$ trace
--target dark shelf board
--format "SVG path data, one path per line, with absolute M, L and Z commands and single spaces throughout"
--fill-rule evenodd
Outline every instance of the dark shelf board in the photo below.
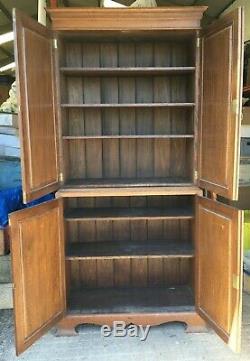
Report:
M 189 312 L 194 311 L 194 296 L 191 288 L 187 286 L 177 286 L 169 288 L 165 287 L 159 288 L 138 288 L 134 289 L 128 288 L 114 288 L 84 289 L 72 291 L 71 290 L 68 301 L 68 312 L 71 314 L 88 314 L 133 313 L 151 313 L 180 312 Z
M 177 108 L 194 107 L 196 103 L 190 102 L 182 102 L 178 103 L 118 103 L 114 103 L 110 104 L 106 103 L 99 103 L 81 104 L 65 103 L 61 104 L 62 109 L 63 108 L 165 108 L 171 107 L 173 108 Z
M 131 135 L 96 135 L 76 136 L 63 136 L 64 141 L 65 140 L 80 140 L 101 139 L 193 139 L 195 135 L 189 134 L 168 134 L 170 135 L 162 134 L 153 134 L 137 135 L 133 134 Z
M 68 221 L 75 221 L 98 220 L 113 220 L 134 219 L 132 220 L 141 219 L 189 219 L 193 218 L 193 214 L 192 209 L 188 208 L 187 209 L 179 208 L 164 209 L 156 208 L 116 208 L 114 207 L 106 208 L 71 208 L 65 210 L 65 219 Z
M 148 241 L 112 241 L 90 242 L 79 242 L 69 243 L 67 247 L 66 258 L 68 260 L 92 258 L 120 258 L 143 257 L 158 256 L 166 258 L 171 258 L 175 257 L 184 258 L 192 258 L 194 255 L 194 251 L 191 243 L 178 241 L 158 240 L 152 240 Z
M 77 179 L 68 180 L 63 187 L 65 189 L 72 188 L 100 188 L 98 187 L 105 188 L 128 187 L 134 188 L 132 187 L 158 187 L 177 186 L 181 187 L 190 186 L 194 186 L 191 180 L 187 178 L 179 177 L 160 178 L 156 177 L 150 178 L 113 178 L 105 179 L 101 178 Z
M 241 183 L 240 181 L 239 186 L 240 188 L 244 188 L 245 186 L 245 188 L 250 187 L 250 182 L 245 183 Z
M 243 86 L 243 96 L 248 97 L 250 94 L 250 85 L 247 85 Z
M 136 75 L 138 76 L 143 75 L 143 76 L 147 75 L 151 76 L 152 75 L 173 75 L 178 74 L 178 75 L 194 73 L 195 71 L 195 67 L 102 67 L 71 67 L 61 67 L 60 70 L 63 74 L 71 76 L 131 76 Z

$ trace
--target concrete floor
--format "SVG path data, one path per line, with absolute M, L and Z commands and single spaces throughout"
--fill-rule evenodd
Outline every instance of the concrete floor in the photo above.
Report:
M 211 331 L 205 334 L 188 334 L 184 332 L 184 327 L 179 324 L 171 324 L 152 327 L 149 333 L 147 340 L 143 342 L 137 338 L 127 337 L 123 338 L 105 337 L 101 336 L 99 327 L 89 326 L 81 326 L 79 336 L 75 337 L 55 337 L 52 332 L 45 335 L 28 350 L 18 358 L 15 357 L 13 334 L 13 329 L 12 312 L 8 310 L 0 311 L 0 361 L 12 361 L 16 360 L 33 361 L 110 361 L 115 360 L 138 361 L 136 360 L 150 361 L 154 360 L 161 361 L 171 361 L 206 360 L 217 361 L 250 360 L 250 296 L 244 296 L 244 307 L 242 349 L 241 354 L 237 355 L 230 351 L 229 349 L 218 336 Z

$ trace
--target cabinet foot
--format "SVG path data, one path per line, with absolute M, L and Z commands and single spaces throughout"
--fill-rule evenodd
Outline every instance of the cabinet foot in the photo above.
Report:
M 197 314 L 191 319 L 187 322 L 187 326 L 185 331 L 188 333 L 207 333 L 209 330 L 209 328 L 206 322 Z
M 58 324 L 57 324 L 54 335 L 57 337 L 64 336 L 78 336 L 78 332 L 76 332 L 76 328 L 74 328 L 78 325 L 73 326 L 67 325 L 67 322 L 64 326 L 64 324 L 61 325 L 60 323 Z
M 123 321 L 127 324 L 132 324 L 145 326 L 148 325 L 154 326 L 170 322 L 181 322 L 187 324 L 186 331 L 189 333 L 194 332 L 192 333 L 208 332 L 207 323 L 195 312 L 178 312 L 174 313 L 142 314 L 113 314 L 87 315 L 71 315 L 69 314 L 57 324 L 56 329 L 56 336 L 75 336 L 79 334 L 76 331 L 76 327 L 82 324 L 107 325 L 112 326 L 114 321 Z

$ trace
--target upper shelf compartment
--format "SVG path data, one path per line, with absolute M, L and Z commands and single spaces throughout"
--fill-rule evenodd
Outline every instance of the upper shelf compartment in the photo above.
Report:
M 62 105 L 68 104 L 77 106 L 81 105 L 85 107 L 95 103 L 95 107 L 107 104 L 110 106 L 115 105 L 120 107 L 124 106 L 128 107 L 130 105 L 144 107 L 148 104 L 151 106 L 160 106 L 164 105 L 173 106 L 189 106 L 193 105 L 194 99 L 194 80 L 192 76 L 188 75 L 183 76 L 179 75 L 170 76 L 166 75 L 162 76 L 132 77 L 116 77 L 112 75 L 108 77 L 78 77 L 70 76 L 66 78 L 64 90 L 66 91 L 62 95 Z
M 89 208 L 78 208 L 72 209 L 65 211 L 65 217 L 66 221 L 76 221 L 99 220 L 124 220 L 129 219 L 138 220 L 142 219 L 147 220 L 153 219 L 156 220 L 162 220 L 189 219 L 193 218 L 193 215 L 191 207 L 187 208 L 183 209 L 175 208 L 170 209 L 148 208 Z
M 95 72 L 98 75 L 108 75 L 111 73 L 114 75 L 123 75 L 123 73 L 132 75 L 147 74 L 152 74 L 160 75 L 165 74 L 192 73 L 195 69 L 195 47 L 196 49 L 195 39 L 178 40 L 162 39 L 153 40 L 149 37 L 141 40 L 139 38 L 122 40 L 119 35 L 116 39 L 105 39 L 101 42 L 100 38 L 95 41 L 90 42 L 90 40 L 78 39 L 69 42 L 66 40 L 60 42 L 61 59 L 60 68 L 63 73 L 68 73 L 72 75 L 84 75 Z

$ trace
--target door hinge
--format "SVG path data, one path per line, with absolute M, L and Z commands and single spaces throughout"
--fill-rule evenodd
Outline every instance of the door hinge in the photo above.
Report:
M 194 171 L 194 180 L 197 181 L 198 179 L 198 171 L 196 171 L 198 170 Z
M 239 115 L 240 107 L 239 98 L 236 98 L 232 100 L 231 107 L 232 112 L 238 116 Z
M 56 38 L 54 38 L 53 41 L 53 48 L 56 49 L 58 48 L 58 42 Z
M 199 37 L 197 37 L 196 46 L 198 48 L 200 48 L 201 38 Z
M 61 171 L 59 174 L 59 181 L 62 182 L 63 182 L 63 173 Z
M 233 274 L 233 288 L 237 290 L 241 289 L 240 288 L 240 279 L 239 275 Z

